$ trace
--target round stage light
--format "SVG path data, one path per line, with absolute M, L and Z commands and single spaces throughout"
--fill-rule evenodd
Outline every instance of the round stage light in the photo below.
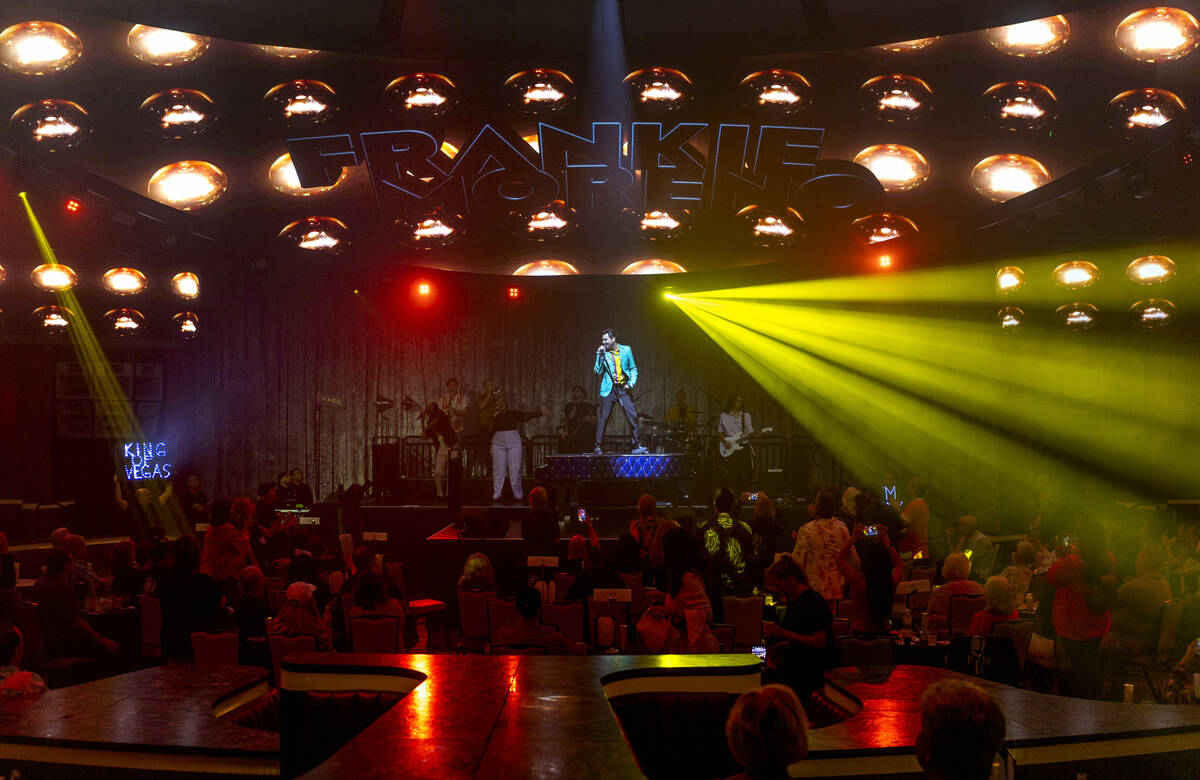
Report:
M 980 104 L 984 119 L 995 122 L 1001 127 L 1010 131 L 1037 130 L 1051 123 L 1057 116 L 1058 99 L 1052 90 L 1037 82 L 1019 80 L 995 84 L 984 92 Z
M 902 74 L 889 74 L 875 77 L 862 84 L 859 89 L 858 100 L 860 106 L 867 114 L 888 122 L 909 121 L 923 117 L 933 106 L 933 92 L 929 84 L 919 77 Z
M 0 265 L 0 285 L 4 282 L 6 278 L 6 271 L 3 265 Z
M 880 45 L 878 48 L 891 52 L 898 53 L 906 53 L 921 50 L 926 48 L 939 39 L 939 36 L 921 38 Z
M 31 278 L 34 285 L 42 290 L 54 292 L 61 292 L 71 289 L 76 285 L 78 277 L 75 271 L 68 266 L 58 263 L 38 265 L 31 273 Z
M 1176 318 L 1176 306 L 1166 299 L 1150 298 L 1134 303 L 1130 308 L 1129 312 L 1131 320 L 1141 327 L 1151 329 L 1165 326 L 1173 322 Z
M 65 333 L 74 320 L 74 314 L 68 307 L 55 305 L 40 306 L 34 310 L 33 315 L 35 322 L 43 332 L 54 333 Z
M 411 222 L 398 222 L 403 242 L 416 249 L 423 250 L 441 249 L 452 245 L 462 238 L 466 227 L 464 215 L 439 208 L 433 211 L 417 217 Z
M 103 316 L 116 335 L 127 336 L 135 334 L 141 331 L 144 325 L 144 317 L 140 311 L 130 308 L 118 308 L 109 311 Z
M 259 49 L 270 55 L 284 59 L 298 59 L 310 57 L 320 53 L 320 50 L 272 45 L 259 45 Z
M 385 88 L 384 97 L 386 107 L 396 116 L 434 118 L 443 116 L 450 112 L 457 104 L 458 94 L 455 84 L 444 75 L 433 73 L 414 73 L 398 77 Z
M 1040 56 L 1054 52 L 1066 44 L 1070 35 L 1070 26 L 1065 16 L 1057 15 L 1051 17 L 1000 27 L 987 29 L 987 37 L 992 46 L 1003 53 L 1020 57 Z
M 630 209 L 625 209 L 623 213 L 633 233 L 649 240 L 663 240 L 675 238 L 687 231 L 692 224 L 691 213 L 688 209 L 674 209 L 670 211 L 663 209 L 651 209 L 643 211 Z
M 1005 266 L 998 270 L 996 274 L 996 281 L 997 289 L 1002 293 L 1012 293 L 1022 288 L 1025 283 L 1025 274 L 1023 270 L 1016 266 Z
M 87 112 L 78 104 L 68 100 L 56 99 L 44 99 L 21 107 L 11 116 L 10 123 L 14 131 L 23 143 L 34 148 L 52 152 L 61 152 L 77 147 L 91 134 L 92 124 Z
M 742 104 L 747 108 L 760 110 L 775 115 L 788 116 L 798 113 L 813 103 L 815 93 L 811 83 L 802 75 L 792 71 L 780 69 L 769 69 L 747 75 L 740 83 L 738 91 Z
M 0 61 L 11 70 L 26 75 L 40 76 L 64 70 L 72 66 L 82 56 L 83 48 L 81 40 L 72 30 L 58 23 L 46 21 L 31 21 L 8 26 L 0 34 Z
M 854 163 L 867 167 L 887 192 L 892 192 L 912 190 L 924 183 L 930 177 L 930 167 L 928 161 L 916 150 L 910 147 L 896 144 L 882 144 L 868 147 L 859 152 L 854 158 Z
M 304 79 L 296 79 L 275 85 L 264 96 L 263 101 L 270 117 L 292 126 L 314 125 L 328 121 L 341 107 L 336 94 L 330 86 L 321 81 Z
M 1017 330 L 1024 323 L 1025 317 L 1025 312 L 1017 306 L 1007 306 L 1000 309 L 997 314 L 1002 330 L 1006 332 L 1011 332 Z
M 168 139 L 180 139 L 200 134 L 209 129 L 217 119 L 215 104 L 209 96 L 197 90 L 176 88 L 157 93 L 147 98 L 139 109 L 140 120 L 146 130 Z
M 738 231 L 755 245 L 765 247 L 780 247 L 792 245 L 803 237 L 803 218 L 797 210 L 790 208 L 775 210 L 752 204 L 740 210 L 736 216 L 738 223 Z
M 136 58 L 151 65 L 169 67 L 194 61 L 206 52 L 210 45 L 210 37 L 138 24 L 133 26 L 127 36 L 127 45 Z
M 661 67 L 653 67 L 634 71 L 623 80 L 630 90 L 632 100 L 637 104 L 667 110 L 677 110 L 693 98 L 693 90 L 691 80 L 679 70 Z
M 191 312 L 179 312 L 171 318 L 180 336 L 185 339 L 190 339 L 195 338 L 198 334 L 198 318 L 196 314 Z
M 977 192 L 995 202 L 1002 202 L 1043 186 L 1051 181 L 1050 173 L 1040 162 L 1032 158 L 1017 154 L 996 154 L 979 161 L 971 172 L 970 180 Z
M 1077 289 L 1090 286 L 1099 279 L 1100 272 L 1097 266 L 1089 261 L 1080 260 L 1061 263 L 1052 271 L 1052 277 L 1057 284 L 1067 289 Z
M 902 237 L 909 237 L 919 230 L 916 224 L 910 219 L 901 215 L 890 213 L 877 213 L 854 220 L 851 226 L 855 243 L 861 246 L 867 247 Z
M 559 260 L 538 260 L 522 265 L 513 272 L 513 276 L 545 276 L 578 275 L 579 271 L 574 266 L 567 262 Z
M 305 197 L 330 192 L 344 182 L 349 174 L 349 168 L 343 168 L 337 180 L 332 185 L 310 187 L 306 188 L 301 185 L 289 152 L 277 157 L 270 167 L 268 173 L 269 180 L 274 189 L 284 194 L 300 197 Z
M 1080 303 L 1076 302 L 1058 307 L 1055 312 L 1061 323 L 1069 329 L 1080 331 L 1090 329 L 1096 325 L 1099 319 L 1099 311 L 1096 306 L 1089 303 Z
M 307 252 L 340 252 L 347 248 L 350 243 L 350 230 L 343 222 L 336 218 L 325 216 L 310 216 L 290 223 L 281 230 L 278 237 L 290 245 Z
M 681 273 L 685 273 L 686 269 L 681 265 L 673 261 L 658 259 L 646 259 L 632 262 L 622 270 L 621 275 L 651 275 Z
M 107 271 L 102 278 L 102 285 L 110 292 L 121 296 L 133 295 L 143 292 L 147 285 L 147 280 L 145 275 L 137 269 L 125 267 L 119 267 Z
M 568 75 L 558 70 L 537 68 L 514 74 L 507 79 L 503 87 L 507 105 L 516 111 L 527 114 L 549 113 L 563 110 L 574 101 L 576 94 L 575 84 Z
M 172 277 L 170 284 L 171 288 L 175 295 L 181 298 L 189 300 L 196 299 L 199 295 L 199 283 L 197 275 L 191 272 L 181 272 Z
M 208 162 L 197 160 L 185 160 L 162 167 L 149 180 L 147 189 L 150 196 L 161 203 L 183 210 L 192 210 L 210 205 L 223 195 L 227 187 L 226 175 L 216 166 Z
M 1168 281 L 1176 275 L 1176 263 L 1169 258 L 1161 255 L 1146 255 L 1131 262 L 1126 269 L 1126 277 L 1137 284 L 1150 285 Z
M 1125 138 L 1132 138 L 1145 136 L 1183 114 L 1188 109 L 1183 101 L 1175 94 L 1167 90 L 1155 88 L 1143 88 L 1121 92 L 1110 101 L 1105 110 L 1106 123 L 1112 131 Z
M 1127 16 L 1116 28 L 1116 44 L 1125 55 L 1142 62 L 1160 62 L 1178 59 L 1190 53 L 1200 44 L 1200 22 L 1190 13 L 1182 9 L 1169 7 L 1154 7 L 1141 10 Z
M 564 238 L 574 231 L 576 224 L 576 211 L 561 200 L 555 200 L 531 211 L 511 212 L 508 217 L 513 233 L 518 236 L 540 242 Z

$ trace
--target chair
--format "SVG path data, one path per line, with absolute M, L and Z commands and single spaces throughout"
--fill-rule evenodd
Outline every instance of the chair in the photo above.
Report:
M 404 618 L 388 615 L 360 615 L 349 619 L 349 634 L 352 651 L 356 653 L 395 653 L 404 651 Z
M 37 604 L 18 602 L 15 606 L 14 622 L 23 634 L 24 652 L 23 668 L 34 671 L 42 675 L 50 688 L 66 687 L 95 679 L 103 675 L 105 670 L 95 659 L 88 657 L 64 657 L 47 659 Z
M 457 592 L 460 638 L 458 649 L 462 651 L 469 650 L 482 651 L 489 639 L 487 602 L 496 599 L 497 595 L 495 591 L 469 591 L 461 590 Z
M 592 645 L 596 647 L 618 646 L 620 637 L 620 627 L 628 625 L 630 601 L 598 601 L 589 597 L 587 604 L 587 613 Z M 608 619 L 612 621 L 612 643 L 601 643 L 602 633 L 598 628 L 602 619 Z
M 836 601 L 835 617 L 840 618 L 853 618 L 853 600 L 849 599 L 840 599 Z
M 542 612 L 543 623 L 557 626 L 557 631 L 574 644 L 583 642 L 584 604 L 577 602 L 564 602 L 560 603 L 543 603 Z
M 645 612 L 646 606 L 645 587 L 642 573 L 619 573 L 620 577 L 624 580 L 626 587 L 630 589 L 631 595 L 629 610 L 629 614 L 635 616 L 639 617 Z
M 190 635 L 194 658 L 194 663 L 198 666 L 229 665 L 237 665 L 239 661 L 239 634 L 234 631 L 221 631 L 219 632 L 192 632 Z
M 489 645 L 499 644 L 499 631 L 503 626 L 516 623 L 519 618 L 516 608 L 516 599 L 504 599 L 494 598 L 487 602 L 487 611 L 488 641 Z
M 268 636 L 268 643 L 272 664 L 274 683 L 278 686 L 280 682 L 281 662 L 289 654 L 299 652 L 315 652 L 317 648 L 317 641 L 315 636 L 305 634 L 277 633 Z
M 342 620 L 342 632 L 345 636 L 349 637 L 349 616 L 350 612 L 355 605 L 353 591 L 338 594 Z
M 835 638 L 837 638 L 850 635 L 851 629 L 851 621 L 847 618 L 835 618 L 832 622 L 832 631 Z
M 387 567 L 387 576 L 394 582 L 401 594 L 400 600 L 405 609 L 406 615 L 411 615 L 419 622 L 431 614 L 447 611 L 447 603 L 433 599 L 412 599 L 411 594 L 407 587 L 404 564 L 399 562 L 388 562 Z
M 490 653 L 494 655 L 548 655 L 548 648 L 537 645 L 507 644 L 500 645 L 491 645 Z
M 1033 632 L 1034 626 L 1034 620 L 1016 620 L 1012 621 L 1000 621 L 992 624 L 991 635 L 1007 637 L 1012 640 L 1017 656 L 1020 669 L 1024 669 Z
M 1021 675 L 1021 667 L 1013 641 L 1010 637 L 997 635 L 986 636 L 957 636 L 952 639 L 947 654 L 947 667 L 951 670 L 993 681 L 1015 686 L 1019 684 Z
M 1150 677 L 1151 669 L 1170 673 L 1170 661 L 1169 654 L 1173 650 L 1183 610 L 1183 601 L 1176 599 L 1164 603 L 1162 611 L 1157 646 L 1153 654 L 1148 653 L 1131 658 L 1127 663 L 1140 668 L 1149 687 L 1159 697 L 1158 687 L 1153 684 Z
M 893 656 L 894 644 L 891 637 L 866 638 L 850 636 L 843 636 L 838 638 L 838 644 L 841 655 L 841 664 L 847 666 L 893 666 Z
M 966 632 L 974 615 L 986 607 L 986 600 L 983 594 L 960 594 L 951 596 L 949 600 L 949 625 L 951 636 Z
M 146 658 L 162 658 L 162 653 L 161 637 L 162 633 L 162 614 L 161 603 L 157 597 L 145 595 L 138 595 L 137 600 L 139 614 L 141 641 L 141 655 Z
M 728 624 L 711 623 L 710 629 L 717 640 L 720 653 L 729 653 L 733 652 L 734 645 L 736 634 L 736 627 Z
M 556 596 L 559 601 L 565 601 L 568 592 L 576 579 L 576 575 L 564 572 L 557 572 L 554 577 L 556 589 Z
M 733 641 L 733 648 L 748 648 L 762 644 L 762 628 L 764 601 L 763 596 L 754 596 L 743 598 L 726 596 L 722 599 L 724 610 L 724 618 L 726 623 L 735 627 L 735 635 Z

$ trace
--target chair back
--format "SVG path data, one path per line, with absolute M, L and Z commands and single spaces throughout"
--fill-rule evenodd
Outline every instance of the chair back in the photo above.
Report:
M 834 616 L 838 618 L 853 618 L 853 599 L 839 599 L 836 603 L 835 615 Z
M 986 601 L 983 594 L 959 594 L 950 596 L 949 603 L 950 629 L 951 635 L 966 633 L 974 614 L 986 608 Z
M 568 592 L 576 579 L 576 575 L 565 572 L 557 572 L 554 577 L 556 589 L 556 596 L 559 601 L 565 601 Z
M 893 666 L 893 655 L 894 645 L 893 640 L 889 637 L 866 638 L 851 636 L 845 636 L 838 639 L 842 666 Z
M 487 614 L 488 640 L 489 644 L 500 644 L 499 631 L 504 626 L 516 623 L 519 619 L 515 599 L 501 599 L 492 597 L 486 604 Z
M 573 644 L 583 642 L 584 604 L 577 602 L 563 602 L 561 603 L 544 603 L 542 609 L 542 623 L 557 626 L 557 631 Z
M 194 658 L 194 663 L 199 666 L 228 665 L 237 665 L 239 661 L 239 633 L 232 631 L 220 632 L 192 632 L 190 635 Z
M 724 610 L 724 622 L 736 628 L 732 647 L 739 648 L 753 647 L 762 644 L 762 628 L 764 599 L 761 595 L 742 598 L 727 596 L 722 599 Z
M 148 658 L 155 658 L 162 657 L 162 610 L 160 601 L 157 597 L 146 595 L 138 595 L 137 600 L 140 624 L 141 644 L 141 656 Z
M 1020 683 L 1021 669 L 1014 642 L 1010 637 L 997 635 L 985 636 L 957 636 L 952 639 L 947 654 L 947 667 L 951 670 L 1014 686 Z
M 629 611 L 630 615 L 636 615 L 640 617 L 644 612 L 646 608 L 645 587 L 642 573 L 619 573 L 624 582 L 626 587 L 630 589 L 631 593 Z
M 1011 638 L 1016 652 L 1019 666 L 1023 670 L 1027 658 L 1034 628 L 1034 620 L 1029 619 L 1025 620 L 1001 621 L 992 624 L 991 635 Z
M 388 561 L 385 566 L 385 577 L 392 582 L 399 592 L 399 600 L 403 603 L 407 602 L 410 597 L 407 588 L 405 576 L 405 568 L 403 563 L 398 561 Z
M 619 641 L 620 627 L 628 625 L 630 612 L 630 602 L 622 601 L 597 600 L 589 598 L 587 602 L 587 614 L 592 644 L 596 647 L 605 647 L 616 646 Z M 611 621 L 611 642 L 605 642 L 607 631 L 600 630 L 599 626 L 607 624 L 600 621 Z
M 714 623 L 709 626 L 718 643 L 719 652 L 724 653 L 733 653 L 736 634 L 736 627 L 732 625 Z
M 317 640 L 315 636 L 303 634 L 279 633 L 268 635 L 268 643 L 273 669 L 273 679 L 276 685 L 279 685 L 281 661 L 289 654 L 299 652 L 315 652 L 317 648 Z
M 349 624 L 349 615 L 355 604 L 353 591 L 338 594 L 339 603 L 342 620 L 342 631 L 344 635 L 348 637 L 350 633 Z
M 465 640 L 485 641 L 489 638 L 488 621 L 488 602 L 495 599 L 497 595 L 495 591 L 473 591 L 459 590 L 457 595 L 460 635 Z
M 328 575 L 327 584 L 331 594 L 340 594 L 345 582 L 345 574 L 339 570 L 332 570 Z
M 403 618 L 390 615 L 360 615 L 349 619 L 349 634 L 352 651 L 356 653 L 395 653 L 404 651 L 404 640 L 403 636 L 404 622 Z
M 40 618 L 37 605 L 18 601 L 14 606 L 14 623 L 21 632 L 23 639 L 23 655 L 22 668 L 27 669 L 38 666 L 45 660 L 45 647 L 41 627 Z
M 835 638 L 849 635 L 851 631 L 851 620 L 848 618 L 835 618 L 832 622 L 832 631 Z
M 1156 664 L 1166 664 L 1168 660 L 1168 655 L 1174 647 L 1177 634 L 1183 611 L 1183 600 L 1172 600 L 1164 603 L 1156 653 Z

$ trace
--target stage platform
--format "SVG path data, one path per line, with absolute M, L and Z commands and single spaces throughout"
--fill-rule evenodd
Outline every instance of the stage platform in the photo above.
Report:
M 675 479 L 689 475 L 692 469 L 692 457 L 681 453 L 633 455 L 635 454 L 612 455 L 576 454 L 547 456 L 545 464 L 537 469 L 535 475 L 537 479 L 549 481 L 592 480 L 640 480 Z

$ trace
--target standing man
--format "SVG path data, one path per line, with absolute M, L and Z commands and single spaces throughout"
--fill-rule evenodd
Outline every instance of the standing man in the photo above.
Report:
M 560 439 L 560 452 L 569 453 L 578 453 L 586 451 L 592 427 L 597 422 L 596 405 L 586 401 L 586 390 L 581 386 L 577 385 L 572 388 L 571 401 L 564 406 Z
M 675 404 L 667 408 L 664 420 L 670 425 L 678 424 L 690 434 L 696 423 L 697 409 L 688 405 L 686 401 L 686 392 L 681 389 L 675 393 Z
M 490 445 L 494 429 L 493 422 L 496 411 L 496 404 L 499 394 L 491 379 L 485 379 L 482 384 L 482 389 L 476 398 L 474 411 L 477 423 L 477 451 L 476 456 L 483 465 L 485 470 L 490 469 L 491 461 L 489 454 Z
M 449 416 L 451 424 L 457 434 L 462 435 L 464 430 L 465 420 L 468 409 L 468 402 L 466 396 L 460 392 L 458 380 L 455 378 L 451 378 L 446 381 L 446 393 L 440 398 L 440 408 Z
M 724 469 L 727 475 L 728 484 L 738 493 L 748 486 L 752 473 L 751 451 L 748 445 L 750 436 L 755 432 L 750 414 L 745 411 L 743 397 L 738 393 L 729 397 L 726 407 L 719 417 L 718 432 L 720 437 L 719 451 L 724 461 Z
M 601 376 L 601 402 L 594 443 L 593 454 L 599 455 L 603 453 L 601 446 L 609 416 L 615 402 L 621 406 L 632 433 L 633 454 L 645 454 L 649 451 L 640 443 L 636 409 L 628 392 L 636 385 L 638 374 L 631 348 L 618 342 L 612 328 L 602 330 L 601 346 L 597 348 L 594 373 Z
M 314 496 L 311 487 L 303 481 L 303 471 L 298 468 L 294 468 L 289 471 L 291 489 L 297 501 L 301 506 L 308 507 L 312 507 L 314 502 Z

